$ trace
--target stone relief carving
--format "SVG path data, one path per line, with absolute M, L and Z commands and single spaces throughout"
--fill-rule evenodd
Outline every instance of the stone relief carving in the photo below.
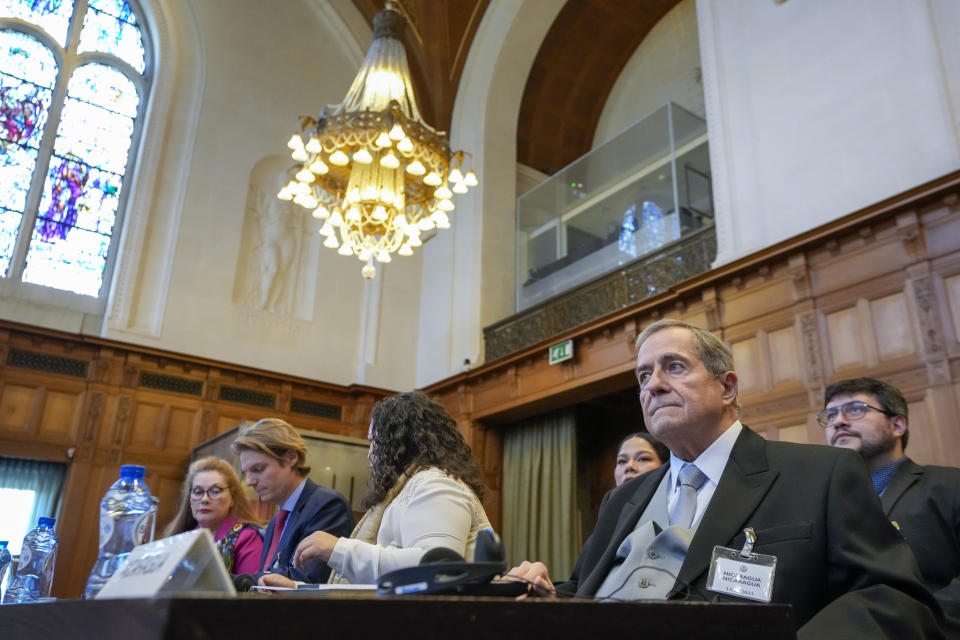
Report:
M 234 302 L 259 310 L 306 320 L 312 319 L 316 276 L 317 252 L 315 226 L 309 212 L 291 202 L 279 200 L 276 195 L 288 178 L 289 161 L 283 156 L 275 155 L 263 158 L 251 171 L 233 298 Z
M 212 435 L 214 420 L 214 411 L 210 408 L 203 408 L 201 411 L 199 440 L 202 442 L 210 438 Z
M 937 307 L 933 281 L 929 274 L 908 281 L 913 293 L 918 322 L 923 343 L 923 357 L 926 362 L 929 384 L 939 384 L 949 382 L 950 378 L 949 368 L 946 362 L 946 350 Z
M 815 313 L 806 313 L 799 316 L 808 385 L 813 388 L 819 387 L 822 383 L 822 370 L 821 349 L 817 319 Z
M 805 254 L 799 253 L 789 257 L 788 262 L 788 269 L 790 276 L 793 289 L 793 295 L 795 300 L 803 300 L 811 297 L 813 292 L 808 263 Z
M 133 411 L 134 397 L 127 395 L 121 395 L 119 400 L 114 431 L 111 444 L 118 447 L 123 445 L 127 427 Z
M 911 262 L 915 262 L 926 258 L 926 249 L 925 242 L 919 216 L 914 209 L 905 213 L 898 215 L 896 219 L 897 229 L 897 233 Z
M 99 423 L 104 404 L 105 394 L 102 392 L 96 391 L 91 393 L 86 415 L 84 419 L 83 440 L 88 441 L 92 441 L 96 433 L 96 428 Z

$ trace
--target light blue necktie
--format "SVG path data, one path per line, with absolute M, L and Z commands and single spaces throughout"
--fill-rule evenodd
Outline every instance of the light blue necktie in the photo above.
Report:
M 679 472 L 679 479 L 680 483 L 678 499 L 671 513 L 670 520 L 671 525 L 679 526 L 685 529 L 690 529 L 697 509 L 697 492 L 707 479 L 705 475 L 692 463 L 686 463 Z

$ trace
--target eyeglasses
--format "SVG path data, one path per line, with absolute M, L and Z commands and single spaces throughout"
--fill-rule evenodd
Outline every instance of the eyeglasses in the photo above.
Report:
M 856 421 L 862 419 L 866 414 L 868 410 L 874 410 L 891 417 L 897 414 L 867 404 L 861 401 L 851 401 L 841 405 L 824 409 L 817 414 L 816 419 L 821 427 L 826 428 L 831 426 L 836 422 L 838 415 L 842 415 L 847 421 Z
M 214 485 L 205 490 L 201 487 L 193 487 L 190 492 L 190 498 L 194 501 L 201 501 L 206 494 L 212 501 L 218 499 L 226 490 L 226 488 Z

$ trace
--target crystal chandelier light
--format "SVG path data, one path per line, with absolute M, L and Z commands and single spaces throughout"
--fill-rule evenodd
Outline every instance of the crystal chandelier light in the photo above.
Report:
M 342 104 L 325 106 L 317 118 L 305 117 L 299 134 L 294 134 L 288 142 L 295 164 L 295 177 L 277 194 L 281 200 L 292 200 L 324 221 L 319 233 L 325 237 L 323 246 L 336 249 L 342 255 L 355 255 L 365 264 L 361 272 L 366 279 L 376 276 L 374 262 L 389 263 L 393 252 L 406 257 L 422 244 L 421 233 L 450 227 L 448 214 L 455 208 L 451 197 L 479 184 L 473 171 L 464 172 L 464 151 L 451 153 L 446 132 L 439 132 L 423 122 L 415 100 L 404 46 L 400 40 L 406 23 L 401 6 L 392 0 L 374 18 L 374 40 Z

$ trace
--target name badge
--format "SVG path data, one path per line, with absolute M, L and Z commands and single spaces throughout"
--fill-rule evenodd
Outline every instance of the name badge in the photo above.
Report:
M 707 589 L 716 592 L 768 603 L 771 601 L 775 570 L 777 560 L 776 556 L 753 553 L 752 548 L 757 539 L 752 527 L 744 530 L 746 540 L 741 550 L 732 549 L 716 545 L 713 550 L 707 582 Z

